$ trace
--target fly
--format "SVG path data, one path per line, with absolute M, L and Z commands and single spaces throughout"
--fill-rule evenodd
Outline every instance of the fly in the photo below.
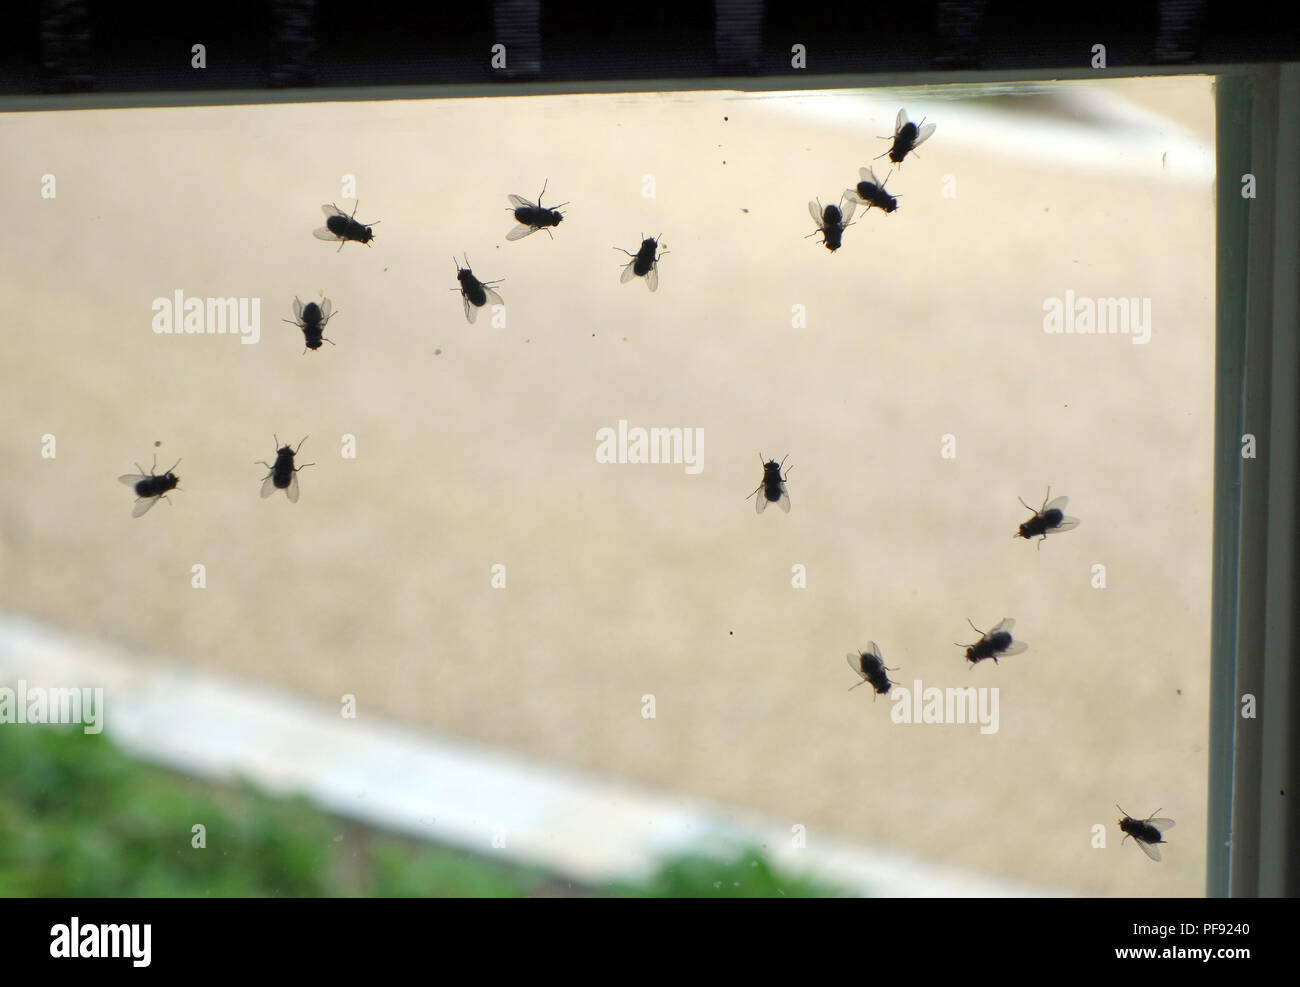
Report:
M 756 501 L 756 513 L 762 514 L 769 502 L 776 502 L 784 512 L 790 513 L 790 502 L 786 482 L 788 475 L 782 476 L 782 467 L 786 457 L 779 463 L 774 460 L 764 462 L 760 452 L 760 461 L 763 465 L 763 478 L 758 488 L 748 496 L 753 497 L 761 492 Z
M 882 157 L 887 153 L 891 162 L 899 165 L 908 154 L 930 137 L 937 127 L 933 123 L 921 126 L 909 120 L 905 109 L 900 109 L 896 119 L 895 131 L 892 139 L 893 143 L 890 149 L 876 157 Z
M 1063 511 L 1068 501 L 1068 497 L 1059 497 L 1049 503 L 1050 491 L 1049 487 L 1042 507 L 1037 511 L 1024 502 L 1022 498 L 1018 498 L 1025 508 L 1035 514 L 1032 518 L 1020 524 L 1018 531 L 1013 537 L 1028 539 L 1038 537 L 1038 548 L 1046 538 L 1048 532 L 1061 532 L 1071 530 L 1079 525 L 1079 519 L 1065 516 Z
M 624 268 L 620 278 L 620 283 L 626 283 L 634 276 L 643 277 L 650 292 L 658 289 L 658 260 L 669 251 L 665 250 L 661 253 L 655 254 L 660 240 L 656 238 L 644 238 L 637 252 L 632 253 L 618 247 L 612 248 L 621 251 L 633 258 Z
M 359 200 L 352 214 L 348 215 L 333 204 L 325 205 L 321 207 L 326 217 L 326 226 L 314 230 L 313 234 L 316 238 L 327 241 L 339 241 L 339 251 L 348 240 L 368 244 L 375 238 L 371 226 L 378 225 L 379 221 L 367 224 L 354 220 L 356 209 L 359 205 Z
M 471 323 L 475 322 L 479 309 L 490 303 L 496 305 L 504 305 L 502 298 L 490 285 L 501 283 L 500 281 L 483 282 L 474 276 L 468 264 L 468 259 L 466 254 L 466 266 L 461 268 L 453 256 L 453 263 L 457 268 L 457 279 L 460 285 L 459 290 L 462 296 L 466 318 Z
M 287 444 L 278 448 L 274 464 L 269 464 L 262 460 L 256 463 L 266 466 L 270 471 L 264 479 L 261 490 L 261 498 L 267 498 L 277 489 L 284 490 L 289 501 L 296 503 L 299 498 L 299 486 L 296 473 L 300 470 L 316 464 L 304 464 L 295 468 L 294 459 L 306 437 L 300 441 L 297 451 Z M 276 445 L 279 446 L 278 438 L 273 435 Z
M 323 336 L 324 327 L 335 312 L 333 312 L 328 298 L 324 298 L 321 303 L 311 302 L 304 306 L 295 295 L 293 308 L 296 320 L 281 320 L 287 323 L 297 325 L 304 334 L 306 347 L 303 351 L 319 349 L 323 341 L 336 345 L 333 341 Z
M 1022 641 L 1014 641 L 1010 632 L 1014 628 L 1015 619 L 1005 618 L 986 633 L 979 630 L 968 618 L 968 622 L 976 632 L 982 635 L 979 641 L 969 646 L 957 645 L 966 649 L 966 660 L 970 661 L 972 668 L 981 661 L 991 658 L 998 664 L 998 657 L 1023 653 L 1027 648 L 1027 644 Z
M 807 206 L 817 226 L 816 230 L 805 238 L 815 236 L 819 231 L 823 236 L 823 242 L 827 249 L 833 252 L 842 246 L 842 236 L 844 231 L 851 222 L 856 203 L 853 199 L 845 200 L 842 196 L 840 205 L 830 205 L 822 207 L 819 200 L 810 201 Z
M 871 683 L 875 694 L 888 694 L 893 684 L 886 673 L 897 669 L 884 667 L 882 656 L 875 642 L 868 642 L 867 650 L 859 653 L 847 653 L 848 665 L 863 679 L 852 687 L 849 691 L 865 683 Z
M 873 206 L 880 208 L 887 213 L 897 210 L 897 197 L 889 194 L 885 191 L 884 186 L 890 176 L 887 175 L 885 182 L 881 182 L 874 174 L 873 170 L 863 166 L 860 170 L 861 181 L 852 189 L 847 190 L 844 194 L 846 199 L 864 205 L 869 209 Z
M 134 488 L 137 498 L 132 513 L 132 517 L 139 517 L 144 514 L 161 499 L 168 499 L 165 494 L 174 489 L 178 489 L 179 479 L 173 472 L 181 459 L 163 474 L 156 474 L 156 453 L 150 474 L 144 474 L 142 468 L 136 464 L 137 473 L 120 475 L 118 481 Z
M 536 204 L 520 196 L 513 194 L 507 195 L 517 224 L 505 238 L 509 241 L 519 240 L 540 230 L 544 230 L 553 238 L 549 228 L 558 226 L 564 216 L 558 209 L 569 203 L 562 203 L 555 207 L 544 207 L 540 204 L 546 188 L 546 182 Z
M 1131 817 L 1116 803 L 1116 807 L 1125 817 L 1118 821 L 1119 827 L 1125 834 L 1125 840 L 1131 836 L 1142 850 L 1153 860 L 1160 861 L 1161 857 L 1156 844 L 1168 842 L 1162 839 L 1162 832 L 1174 827 L 1174 820 L 1167 818 L 1155 818 L 1155 812 L 1145 820 L 1138 820 Z

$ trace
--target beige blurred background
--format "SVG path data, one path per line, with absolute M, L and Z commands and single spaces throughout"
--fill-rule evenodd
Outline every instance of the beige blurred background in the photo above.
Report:
M 1061 160 L 999 137 L 997 124 L 1069 117 L 1047 96 L 929 91 L 917 93 L 592 95 L 8 114 L 2 118 L 8 239 L 0 283 L 8 325 L 0 437 L 0 605 L 195 667 L 221 670 L 331 703 L 352 692 L 364 714 L 762 811 L 794 825 L 983 872 L 1085 894 L 1202 895 L 1204 880 L 1213 385 L 1214 215 L 1211 180 Z M 888 180 L 901 209 L 860 215 L 835 255 L 809 239 L 808 199 L 833 200 L 882 149 L 898 105 L 938 123 L 936 136 Z M 843 655 L 876 640 L 900 685 L 999 687 L 1001 727 L 892 724 L 889 703 L 856 689 Z M 1043 334 L 1042 300 L 1065 294 L 1152 298 L 1152 342 Z M 260 296 L 262 339 L 153 334 L 151 301 L 180 289 L 188 296 Z M 1215 122 L 1208 78 L 1088 84 L 1210 146 Z M 618 424 L 704 428 L 704 467 L 597 464 L 595 432 Z M 466 252 L 480 278 L 502 278 L 508 327 L 464 320 L 450 256 Z M 157 439 L 160 471 L 180 456 L 181 491 L 138 521 L 117 475 L 151 459 Z M 360 220 L 381 220 L 372 248 L 313 240 L 346 175 L 356 176 Z M 533 198 L 548 178 L 547 204 L 571 200 L 557 234 L 508 243 L 507 192 Z M 1159 866 L 1119 840 L 1114 802 L 1143 817 L 1159 807 L 1178 822 Z M 301 502 L 258 498 L 273 434 L 304 445 Z M 1010 536 L 1050 484 L 1083 524 L 1036 548 Z M 1027 653 L 969 671 L 957 647 L 1004 616 L 1015 616 Z M 753 513 L 759 454 L 789 458 L 792 513 Z M 336 306 L 329 346 L 305 356 L 290 304 L 326 294 Z M 665 239 L 659 292 L 617 278 L 642 233 Z M 957 436 L 957 459 L 940 458 L 943 434 Z M 194 564 L 207 566 L 207 589 L 190 588 Z M 507 589 L 490 588 L 495 563 L 507 566 Z M 1108 849 L 1090 847 L 1095 824 L 1106 825 Z M 44 434 L 57 437 L 57 459 L 40 457 Z M 807 567 L 807 589 L 791 588 L 793 565 Z M 793 305 L 807 306 L 807 328 L 791 328 Z M 1106 566 L 1107 589 L 1091 588 L 1093 565 Z M 341 458 L 342 436 L 356 436 L 357 458 Z M 40 197 L 45 174 L 56 176 L 57 198 Z M 643 695 L 655 695 L 657 718 L 642 719 Z

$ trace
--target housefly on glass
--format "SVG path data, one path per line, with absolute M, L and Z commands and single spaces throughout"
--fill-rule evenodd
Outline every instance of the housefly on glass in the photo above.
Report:
M 1162 839 L 1162 833 L 1174 827 L 1174 820 L 1167 818 L 1155 818 L 1155 814 L 1144 820 L 1138 820 L 1131 817 L 1116 803 L 1116 807 L 1125 817 L 1118 821 L 1119 827 L 1125 834 L 1125 840 L 1131 836 L 1142 850 L 1153 860 L 1160 861 L 1161 857 L 1156 844 L 1168 842 Z
M 763 478 L 759 486 L 749 497 L 759 495 L 756 500 L 756 513 L 762 514 L 769 502 L 776 502 L 784 512 L 790 513 L 790 502 L 786 482 L 788 475 L 782 476 L 782 467 L 786 457 L 779 463 L 774 460 L 764 462 L 760 452 L 760 461 L 763 465 Z
M 935 124 L 918 125 L 909 120 L 905 109 L 900 109 L 896 119 L 896 124 L 891 148 L 876 157 L 882 157 L 888 154 L 890 161 L 896 164 L 901 164 L 905 157 L 933 134 L 936 128 Z M 891 139 L 886 136 L 881 139 Z
M 178 489 L 179 479 L 173 472 L 180 460 L 163 474 L 156 474 L 156 453 L 150 474 L 144 474 L 139 464 L 134 464 L 138 472 L 134 474 L 125 474 L 118 477 L 118 481 L 132 487 L 137 497 L 132 513 L 132 517 L 139 517 L 146 513 L 159 499 L 168 499 L 165 494 L 174 489 Z
M 540 230 L 544 230 L 553 238 L 549 228 L 558 226 L 564 215 L 557 210 L 568 203 L 562 203 L 554 207 L 545 207 L 540 204 L 546 189 L 545 182 L 536 204 L 515 194 L 507 195 L 517 224 L 505 238 L 509 241 L 519 240 Z
M 622 248 L 614 247 L 613 249 L 620 250 L 633 259 L 625 266 L 620 277 L 620 283 L 625 283 L 631 280 L 633 276 L 643 277 L 650 291 L 657 290 L 659 278 L 657 265 L 660 258 L 669 251 L 665 250 L 656 254 L 660 236 L 655 238 L 643 238 L 641 245 L 636 253 L 629 252 Z
M 885 191 L 884 186 L 890 176 L 887 175 L 885 182 L 881 182 L 874 174 L 873 170 L 863 166 L 860 170 L 861 181 L 852 189 L 846 190 L 844 197 L 849 201 L 865 206 L 869 209 L 873 206 L 880 208 L 887 213 L 897 210 L 897 197 L 889 194 Z
M 295 320 L 282 320 L 289 324 L 297 325 L 303 332 L 305 340 L 304 355 L 308 349 L 315 350 L 320 348 L 323 341 L 336 345 L 333 341 L 323 336 L 324 329 L 329 319 L 335 314 L 328 298 L 324 298 L 320 304 L 310 302 L 304 306 L 295 295 L 293 307 Z
M 367 224 L 354 220 L 356 209 L 359 205 L 359 200 L 352 214 L 348 215 L 333 204 L 325 205 L 321 207 L 326 217 L 326 226 L 314 230 L 313 234 L 316 238 L 327 241 L 339 241 L 339 251 L 348 240 L 368 244 L 375 238 L 371 226 L 378 225 L 379 221 Z
M 295 467 L 294 458 L 307 438 L 301 439 L 297 451 L 288 445 L 279 446 L 278 437 L 272 436 L 277 446 L 276 458 L 274 464 L 269 464 L 264 461 L 257 461 L 257 464 L 266 466 L 270 471 L 264 479 L 261 490 L 261 498 L 267 498 L 277 489 L 284 490 L 289 501 L 296 503 L 299 498 L 299 485 L 295 472 L 316 464 L 305 464 Z
M 968 618 L 968 622 L 976 632 L 982 635 L 980 640 L 969 646 L 957 644 L 956 646 L 965 648 L 965 656 L 972 668 L 981 661 L 991 658 L 997 663 L 998 657 L 1018 654 L 1027 650 L 1027 644 L 1021 641 L 1014 641 L 1010 632 L 1014 628 L 1015 619 L 1005 618 L 986 633 L 978 629 Z
M 461 268 L 453 255 L 453 263 L 457 269 L 457 279 L 460 285 L 459 289 L 450 289 L 461 293 L 467 320 L 471 323 L 475 322 L 479 309 L 489 304 L 504 305 L 502 298 L 490 285 L 502 282 L 498 280 L 484 283 L 474 276 L 468 264 L 468 259 L 466 254 L 466 266 Z
M 862 678 L 860 682 L 850 687 L 849 691 L 865 683 L 870 683 L 876 695 L 889 693 L 893 684 L 886 673 L 897 669 L 884 667 L 883 658 L 875 642 L 868 642 L 867 650 L 859 653 L 853 652 L 847 654 L 847 660 L 850 667 Z
M 1038 548 L 1046 538 L 1048 532 L 1061 532 L 1071 530 L 1079 525 L 1079 519 L 1065 516 L 1063 510 L 1068 502 L 1068 497 L 1059 497 L 1049 502 L 1050 486 L 1042 506 L 1037 511 L 1018 497 L 1023 506 L 1034 514 L 1032 518 L 1020 524 L 1018 531 L 1013 537 L 1019 537 L 1027 540 L 1038 537 Z
M 839 205 L 830 205 L 822 207 L 819 200 L 813 200 L 807 204 L 818 229 L 804 238 L 815 236 L 820 232 L 823 237 L 823 242 L 827 249 L 833 252 L 841 247 L 843 231 L 850 225 L 856 204 L 852 199 L 846 200 L 842 197 Z

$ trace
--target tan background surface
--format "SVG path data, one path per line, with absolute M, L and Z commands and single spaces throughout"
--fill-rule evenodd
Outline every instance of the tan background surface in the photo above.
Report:
M 1211 510 L 1214 228 L 1210 185 L 1072 170 L 946 138 L 942 102 L 903 105 L 940 123 L 936 136 L 888 182 L 903 208 L 861 217 L 834 256 L 812 241 L 804 202 L 834 197 L 881 148 L 893 113 L 874 113 L 855 129 L 773 112 L 770 100 L 710 93 L 18 114 L 1 118 L 10 235 L 0 276 L 7 326 L 0 448 L 0 604 L 198 666 L 219 668 L 331 702 L 353 692 L 363 713 L 761 810 L 807 827 L 969 868 L 1092 894 L 1195 895 L 1203 893 Z M 1001 730 L 891 724 L 889 703 L 856 689 L 843 654 L 877 640 L 901 684 L 999 686 Z M 1065 293 L 1152 297 L 1153 341 L 1045 336 L 1041 302 Z M 153 334 L 151 300 L 179 288 L 194 296 L 261 296 L 263 340 Z M 623 418 L 633 425 L 704 427 L 705 469 L 595 463 L 595 431 Z M 1210 82 L 1193 79 L 1110 85 L 1212 139 Z M 361 219 L 381 221 L 374 246 L 335 249 L 310 236 L 346 174 L 357 175 Z M 509 328 L 464 322 L 449 255 L 466 252 L 481 278 L 502 278 Z M 181 456 L 182 491 L 138 521 L 117 475 L 150 458 L 159 439 L 159 469 Z M 506 192 L 533 197 L 549 176 L 548 203 L 572 200 L 558 235 L 507 243 Z M 1050 482 L 1084 524 L 1037 550 L 1009 536 Z M 301 503 L 257 497 L 272 434 L 306 444 Z M 983 628 L 1014 615 L 1028 652 L 969 672 L 954 641 L 972 641 L 967 615 Z M 1159 867 L 1120 841 L 1113 802 L 1144 816 L 1159 807 L 1179 822 Z M 744 498 L 759 480 L 758 451 L 790 460 L 793 512 L 756 515 Z M 326 332 L 338 345 L 302 357 L 301 333 L 277 320 L 322 290 L 340 311 Z M 665 237 L 659 293 L 617 282 L 621 256 L 644 232 Z M 508 565 L 508 589 L 489 588 L 492 564 Z M 1090 849 L 1091 825 L 1107 825 L 1108 850 Z M 939 458 L 940 436 L 957 435 L 957 460 Z M 357 436 L 358 459 L 339 457 L 341 435 Z M 43 434 L 58 436 L 57 460 L 39 457 Z M 208 589 L 190 588 L 192 564 L 206 564 Z M 1094 563 L 1107 565 L 1108 589 L 1089 587 Z M 790 588 L 793 564 L 807 566 L 808 589 Z M 808 328 L 790 328 L 792 305 L 807 306 Z M 56 200 L 38 194 L 45 173 L 58 177 Z M 942 175 L 957 176 L 957 198 L 939 196 Z M 640 717 L 644 694 L 657 697 L 657 719 Z M 655 175 L 656 198 L 641 198 L 643 175 Z

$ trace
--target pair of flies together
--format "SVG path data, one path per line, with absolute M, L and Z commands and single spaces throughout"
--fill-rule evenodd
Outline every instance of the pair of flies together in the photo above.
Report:
M 374 240 L 373 225 L 379 225 L 379 220 L 368 223 L 354 219 L 359 200 L 352 213 L 348 214 L 332 203 L 321 206 L 326 219 L 326 225 L 313 231 L 313 235 L 319 239 L 331 242 L 338 241 L 340 251 L 345 243 L 351 241 L 368 245 Z M 505 238 L 510 241 L 519 240 L 543 228 L 550 234 L 550 227 L 558 226 L 564 216 L 557 210 L 568 203 L 562 203 L 556 207 L 545 207 L 541 205 L 541 194 L 536 204 L 518 195 L 510 194 L 508 198 L 511 210 L 518 224 Z M 546 187 L 544 182 L 543 195 Z
M 339 241 L 339 250 L 349 241 L 368 245 L 374 240 L 373 225 L 378 225 L 378 221 L 368 224 L 354 220 L 359 201 L 350 216 L 333 204 L 321 206 L 326 218 L 326 225 L 313 231 L 314 236 L 324 241 Z M 460 287 L 454 290 L 461 292 L 467 321 L 474 323 L 478 310 L 489 304 L 504 304 L 500 296 L 491 286 L 499 281 L 484 282 L 475 277 L 467 262 L 463 268 L 453 258 Z M 512 194 L 510 198 L 515 217 L 520 223 L 507 236 L 507 240 L 516 240 L 540 229 L 557 225 L 563 217 L 557 210 L 544 208 Z M 295 297 L 294 308 L 296 323 L 304 334 L 307 349 L 320 349 L 322 341 L 335 343 L 322 335 L 324 328 L 332 314 L 328 298 L 319 305 L 313 301 L 305 306 Z
M 132 516 L 137 518 L 148 512 L 159 500 L 171 500 L 166 496 L 171 490 L 179 489 L 180 477 L 173 473 L 180 460 L 161 475 L 156 473 L 156 454 L 149 474 L 145 474 L 140 466 L 136 464 L 137 473 L 119 475 L 119 481 L 133 488 L 137 498 L 132 511 Z M 298 444 L 298 451 L 288 445 L 279 446 L 278 437 L 274 439 L 278 447 L 274 464 L 258 461 L 261 465 L 267 466 L 269 473 L 264 479 L 261 491 L 262 498 L 269 497 L 276 489 L 284 490 L 288 499 L 296 503 L 299 498 L 299 487 L 296 472 L 315 463 L 295 467 L 294 460 L 306 437 Z
M 1024 652 L 1028 647 L 1024 642 L 1014 640 L 1011 633 L 1015 623 L 1014 619 L 1006 618 L 987 632 L 980 631 L 968 618 L 968 622 L 981 638 L 972 645 L 956 645 L 964 649 L 971 668 L 980 662 L 991 658 L 996 664 L 999 656 L 1015 655 Z M 1038 538 L 1038 548 L 1046 538 L 1048 532 L 1064 532 L 1079 526 L 1079 519 L 1065 516 L 1063 510 L 1069 499 L 1063 496 L 1050 501 L 1050 486 L 1042 506 L 1036 510 L 1017 498 L 1034 516 L 1021 524 L 1014 536 L 1026 539 Z
M 508 194 L 509 208 L 517 224 L 506 236 L 507 241 L 517 241 L 539 231 L 544 231 L 553 239 L 551 229 L 558 226 L 564 218 L 560 210 L 567 202 L 554 207 L 546 207 L 541 203 L 548 183 L 547 179 L 536 203 L 515 194 Z M 460 266 L 453 257 L 459 288 L 455 289 L 461 293 L 466 318 L 471 324 L 475 322 L 479 310 L 490 304 L 504 305 L 502 298 L 492 285 L 501 283 L 501 279 L 484 282 L 473 274 L 466 255 L 465 266 Z
M 987 633 L 976 630 L 981 636 L 980 640 L 969 646 L 957 645 L 966 648 L 966 659 L 972 663 L 971 668 L 980 661 L 991 658 L 996 662 L 999 655 L 1017 654 L 1027 650 L 1027 645 L 1023 642 L 1014 641 L 1010 632 L 1016 622 L 1009 618 L 1002 621 Z M 847 653 L 846 658 L 850 667 L 863 680 L 850 687 L 850 691 L 865 683 L 871 684 L 876 695 L 888 695 L 894 683 L 888 678 L 888 673 L 899 669 L 885 666 L 883 657 L 875 641 L 870 641 L 865 651 Z
M 861 167 L 859 171 L 860 182 L 842 194 L 838 204 L 822 206 L 819 200 L 809 201 L 809 210 L 818 228 L 808 237 L 821 233 L 823 243 L 832 253 L 842 246 L 843 233 L 852 222 L 856 206 L 876 207 L 889 214 L 898 208 L 897 197 L 887 192 L 885 186 L 889 176 L 881 182 L 870 167 Z M 933 134 L 936 128 L 935 124 L 919 125 L 908 120 L 905 108 L 899 110 L 891 147 L 877 157 L 888 156 L 893 163 L 901 165 L 906 156 Z
M 520 240 L 540 230 L 547 232 L 552 238 L 551 229 L 559 225 L 564 216 L 558 210 L 568 202 L 552 207 L 546 207 L 541 204 L 546 188 L 545 182 L 536 204 L 514 193 L 507 196 L 517 225 L 506 236 L 507 241 Z M 662 236 L 650 238 L 642 235 L 642 242 L 637 251 L 631 252 L 619 247 L 614 247 L 633 259 L 624 266 L 619 283 L 626 283 L 634 277 L 643 277 L 650 292 L 657 290 L 659 279 L 657 262 L 667 251 L 658 252 L 658 246 Z
M 832 252 L 842 247 L 843 233 L 852 222 L 857 205 L 865 205 L 868 210 L 873 207 L 881 208 L 886 214 L 891 213 L 898 208 L 897 197 L 885 191 L 885 183 L 879 180 L 872 169 L 864 167 L 859 170 L 861 180 L 854 188 L 846 190 L 842 195 L 838 205 L 822 206 L 819 199 L 808 202 L 809 211 L 818 228 L 806 238 L 822 233 L 823 244 Z

